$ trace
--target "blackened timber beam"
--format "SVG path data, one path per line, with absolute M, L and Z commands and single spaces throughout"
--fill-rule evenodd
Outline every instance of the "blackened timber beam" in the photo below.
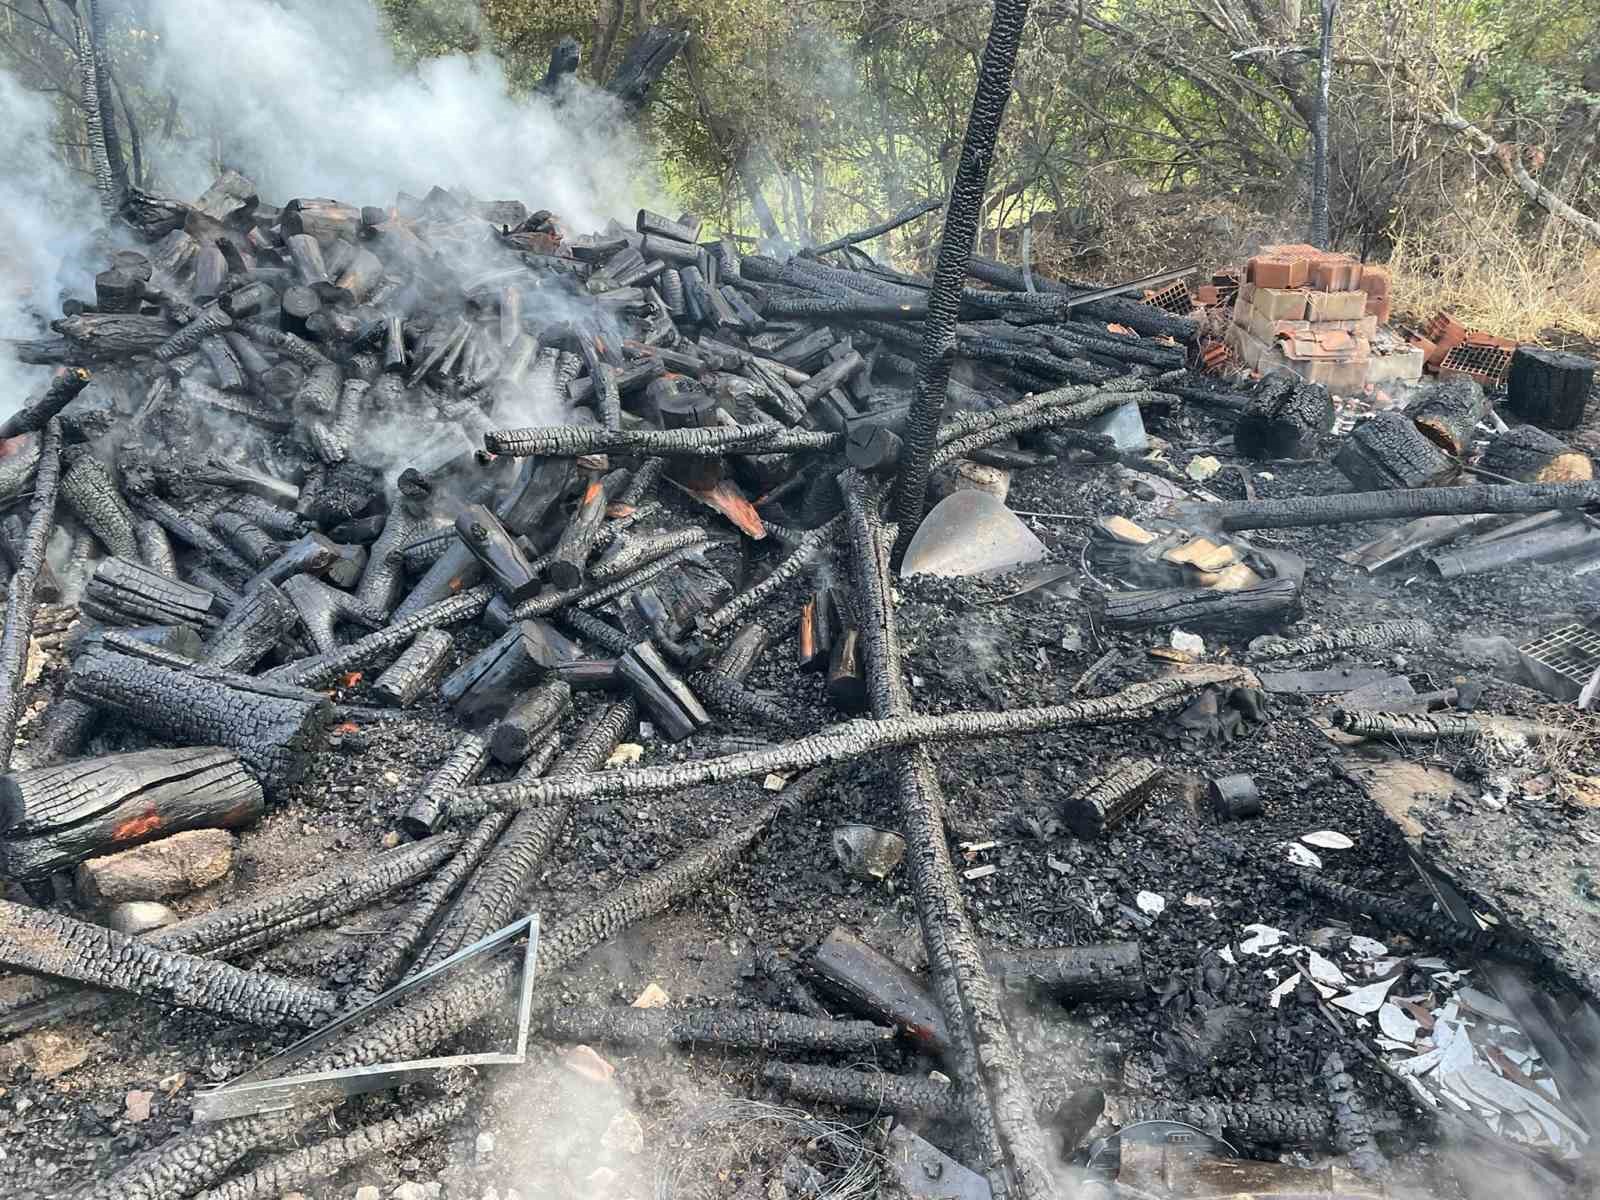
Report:
M 55 510 L 61 475 L 61 430 L 59 420 L 51 417 L 45 428 L 35 483 L 33 505 L 16 568 L 9 586 L 3 630 L 0 634 L 0 771 L 9 767 L 15 747 L 17 724 L 20 717 L 26 664 L 36 609 L 36 591 L 40 575 L 46 566 L 46 550 L 55 522 Z

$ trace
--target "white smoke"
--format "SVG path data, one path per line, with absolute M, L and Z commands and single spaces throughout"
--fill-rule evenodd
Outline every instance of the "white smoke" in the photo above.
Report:
M 72 174 L 58 161 L 52 141 L 56 116 L 52 105 L 42 96 L 24 89 L 10 74 L 0 73 L 0 184 L 0 337 L 27 339 L 49 334 L 43 316 L 59 312 L 58 294 L 64 287 L 80 294 L 93 289 L 89 273 L 63 264 L 76 262 L 101 220 L 93 192 L 85 179 Z M 50 368 L 21 365 L 9 354 L 0 354 L 0 415 L 8 415 L 47 380 Z
M 184 199 L 200 193 L 216 173 L 210 150 L 257 182 L 263 198 L 279 204 L 295 196 L 327 196 L 358 204 L 388 205 L 400 189 L 422 196 L 432 185 L 464 189 L 483 199 L 522 199 L 532 207 L 552 209 L 569 231 L 590 232 L 611 216 L 627 213 L 655 189 L 633 174 L 646 155 L 609 94 L 570 81 L 556 98 L 514 97 L 500 63 L 489 54 L 435 58 L 410 71 L 398 63 L 373 5 L 359 0 L 160 0 L 151 7 L 157 88 L 176 94 L 190 122 L 204 129 L 207 153 L 194 152 L 158 165 Z

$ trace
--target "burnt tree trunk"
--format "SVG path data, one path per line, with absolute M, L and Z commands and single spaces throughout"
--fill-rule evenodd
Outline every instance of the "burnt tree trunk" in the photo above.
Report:
M 1325 387 L 1300 380 L 1285 373 L 1273 373 L 1263 380 L 1260 389 L 1240 416 L 1235 429 L 1235 446 L 1239 453 L 1253 459 L 1307 459 L 1315 457 L 1318 438 L 1332 431 L 1335 415 L 1331 396 Z
M 1477 425 L 1487 417 L 1490 407 L 1482 387 L 1472 379 L 1457 377 L 1438 383 L 1405 410 L 1420 432 L 1447 454 L 1459 460 L 1471 452 Z
M 1357 424 L 1334 457 L 1333 464 L 1357 489 L 1368 490 L 1427 488 L 1447 482 L 1456 475 L 1457 465 L 1420 431 L 1407 414 L 1387 410 Z
M 1520 346 L 1513 356 L 1507 379 L 1508 406 L 1522 419 L 1550 429 L 1573 429 L 1581 423 L 1594 385 L 1595 362 L 1578 354 L 1530 346 Z
M 1481 456 L 1478 465 L 1487 472 L 1524 482 L 1547 483 L 1588 481 L 1594 477 L 1593 464 L 1589 458 L 1531 423 L 1513 428 L 1492 441 Z
M 237 828 L 253 822 L 263 810 L 262 788 L 232 753 L 218 749 L 197 748 L 178 750 L 154 750 L 86 759 L 0 776 L 0 854 L 7 877 L 38 880 L 90 857 L 117 851 L 183 830 L 214 827 Z

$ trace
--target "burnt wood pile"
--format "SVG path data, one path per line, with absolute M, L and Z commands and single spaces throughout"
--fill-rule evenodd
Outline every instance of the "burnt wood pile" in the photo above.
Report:
M 569 237 L 551 213 L 437 189 L 377 208 L 306 196 L 273 205 L 232 172 L 192 204 L 152 200 L 130 211 L 143 248 L 117 251 L 42 337 L 13 345 L 22 360 L 56 368 L 47 386 L 4 424 L 0 469 L 10 596 L 0 656 L 0 866 L 44 907 L 0 903 L 0 967 L 46 980 L 0 1013 L 6 1033 L 133 997 L 260 1025 L 314 1028 L 524 916 L 542 864 L 581 800 L 657 795 L 776 775 L 789 783 L 750 818 L 544 933 L 540 982 L 620 929 L 705 885 L 853 759 L 889 754 L 930 968 L 914 977 L 840 933 L 819 954 L 815 972 L 862 1022 L 771 1012 L 541 1009 L 534 1035 L 620 1045 L 692 1043 L 853 1058 L 897 1036 L 937 1058 L 958 1086 L 933 1098 L 906 1079 L 898 1105 L 963 1123 L 998 1195 L 1051 1196 L 1041 1134 L 1009 1043 L 999 994 L 1019 990 L 1071 1001 L 1141 995 L 1143 967 L 1135 943 L 1012 952 L 980 947 L 955 881 L 928 744 L 1142 720 L 1243 680 L 1240 670 L 1203 669 L 1039 709 L 917 715 L 906 692 L 888 580 L 895 531 L 882 517 L 912 408 L 930 284 L 839 244 L 785 258 L 742 251 L 692 216 L 638 212 L 635 224 Z M 1278 381 L 1233 398 L 1186 377 L 1196 322 L 1124 297 L 1076 303 L 1076 290 L 975 258 L 959 306 L 946 404 L 931 456 L 933 492 L 957 488 L 961 472 L 1128 457 L 1087 423 L 1129 405 L 1156 420 L 1194 395 L 1240 412 L 1240 451 L 1308 456 L 1333 425 L 1327 394 Z M 390 816 L 414 843 L 133 939 L 62 912 L 51 879 L 87 859 L 190 828 L 239 828 L 300 782 L 353 714 L 437 704 L 459 727 L 453 750 Z M 1486 410 L 1481 395 L 1459 388 L 1415 414 L 1374 417 L 1349 438 L 1337 464 L 1366 492 L 1322 506 L 1255 500 L 1193 508 L 1191 527 L 1225 531 L 1343 520 L 1592 507 L 1595 487 L 1554 437 L 1518 435 L 1496 460 L 1518 483 L 1445 489 Z M 282 1148 L 335 1108 L 319 1098 L 291 1110 L 199 1126 L 89 1188 L 84 1196 L 150 1196 L 217 1188 L 249 1151 L 277 1153 L 256 1171 L 284 1186 L 367 1145 L 405 1145 L 461 1111 L 421 1106 L 314 1152 Z M 323 1045 L 307 1069 L 328 1072 L 423 1057 L 511 1001 L 518 971 L 508 957 L 406 997 L 359 1033 Z M 228 962 L 407 889 L 398 917 L 342 994 Z M 1245 593 L 1172 588 L 1110 596 L 1102 607 L 1107 628 L 1197 623 L 1255 631 L 1298 611 L 1299 579 L 1274 578 Z M 14 752 L 36 608 L 54 597 L 78 604 L 66 683 Z M 1073 799 L 1070 821 L 1094 836 L 1137 814 L 1161 768 L 1129 761 Z M 823 675 L 840 723 L 812 731 L 749 680 L 755 665 L 779 660 Z M 775 1063 L 767 1076 L 795 1094 L 854 1104 L 843 1071 Z M 602 770 L 643 723 L 692 752 L 652 766 Z M 84 752 L 98 724 L 136 729 L 153 747 L 109 756 Z M 746 734 L 747 748 L 694 757 L 696 734 Z M 43 550 L 58 527 L 72 539 L 66 579 L 53 572 Z M 562 736 L 579 692 L 588 719 Z

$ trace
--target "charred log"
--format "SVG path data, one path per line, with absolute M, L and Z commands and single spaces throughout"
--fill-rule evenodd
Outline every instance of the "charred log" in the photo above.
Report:
M 1448 481 L 1457 471 L 1456 465 L 1423 434 L 1405 413 L 1389 411 L 1379 413 L 1359 423 L 1348 436 L 1333 459 L 1333 465 L 1359 489 L 1367 490 L 1428 488 Z
M 561 679 L 552 679 L 530 690 L 511 705 L 492 731 L 490 742 L 491 753 L 496 761 L 507 766 L 521 764 L 544 738 L 549 728 L 571 711 L 571 686 Z
M 1593 462 L 1587 457 L 1536 426 L 1530 424 L 1516 427 L 1494 439 L 1480 457 L 1478 465 L 1486 472 L 1523 482 L 1550 483 L 1586 481 L 1594 478 Z
M 1105 594 L 1100 603 L 1099 621 L 1104 628 L 1119 630 L 1162 628 L 1174 625 L 1214 630 L 1231 635 L 1253 634 L 1297 619 L 1301 611 L 1301 588 L 1298 581 L 1280 577 L 1232 591 L 1217 589 L 1162 589 Z
M 248 767 L 270 785 L 291 783 L 305 774 L 311 753 L 324 749 L 333 709 L 325 697 L 302 689 L 204 667 L 182 670 L 169 666 L 129 640 L 116 646 L 88 647 L 76 660 L 68 682 L 68 695 L 132 719 L 157 736 L 183 744 L 223 746 L 236 751 Z
M 0 442 L 28 433 L 44 429 L 48 422 L 77 397 L 91 381 L 90 372 L 81 368 L 65 368 L 55 374 L 45 388 L 38 396 L 31 398 L 18 410 L 0 422 Z
M 205 1012 L 226 1019 L 275 1028 L 282 1024 L 312 1027 L 329 1019 L 337 1009 L 333 994 L 260 972 L 248 972 L 215 961 L 158 949 L 145 942 L 60 915 L 0 901 L 0 966 Z
M 441 831 L 449 815 L 452 798 L 478 776 L 489 762 L 489 747 L 487 739 L 474 734 L 468 734 L 458 740 L 447 759 L 428 777 L 399 822 L 401 831 L 417 840 Z
M 840 1054 L 870 1054 L 894 1038 L 895 1030 L 867 1021 L 841 1021 L 801 1016 L 786 1012 L 707 1008 L 554 1008 L 535 1018 L 540 1032 L 552 1041 L 594 1043 L 628 1047 L 662 1047 L 674 1045 L 701 1045 L 733 1050 L 785 1050 Z
M 1282 499 L 1201 504 L 1182 503 L 1174 506 L 1173 515 L 1179 520 L 1196 522 L 1194 527 L 1230 532 L 1258 529 L 1285 528 L 1385 520 L 1408 520 L 1420 517 L 1493 513 L 1513 514 L 1600 507 L 1600 482 L 1468 486 L 1375 491 Z
M 1404 411 L 1422 434 L 1447 454 L 1457 459 L 1467 456 L 1471 451 L 1477 427 L 1488 415 L 1490 406 L 1482 388 L 1476 381 L 1462 376 L 1439 382 Z M 1417 486 L 1408 482 L 1401 486 Z
M 55 509 L 61 474 L 59 421 L 53 417 L 45 428 L 35 484 L 33 506 L 16 561 L 16 569 L 9 586 L 5 617 L 0 639 L 0 770 L 9 767 L 15 746 L 17 725 L 20 717 L 27 659 L 36 609 L 38 581 L 46 566 L 46 550 L 54 524 Z
M 1124 822 L 1142 808 L 1165 773 L 1159 764 L 1146 760 L 1128 760 L 1120 763 L 1109 772 L 1091 781 L 1066 801 L 1063 812 L 1066 823 L 1079 838 L 1096 839 Z
M 388 703 L 401 707 L 408 707 L 443 677 L 453 646 L 453 638 L 441 629 L 430 629 L 419 634 L 405 651 L 381 674 L 373 685 L 375 693 Z
M 1239 419 L 1234 431 L 1235 445 L 1240 453 L 1252 459 L 1309 459 L 1316 456 L 1318 438 L 1332 432 L 1335 414 L 1331 397 L 1327 389 L 1319 384 L 1308 383 L 1286 373 L 1274 373 L 1267 376 Z
M 61 497 L 89 530 L 111 554 L 135 561 L 139 555 L 132 517 L 105 465 L 85 448 L 74 447 L 71 452 L 63 452 L 63 462 L 67 464 L 60 481 Z
M 1524 420 L 1549 429 L 1573 429 L 1581 424 L 1594 385 L 1595 362 L 1576 353 L 1525 345 L 1518 347 L 1512 358 L 1507 379 L 1508 406 Z
M 225 671 L 248 672 L 276 648 L 293 629 L 299 617 L 295 606 L 286 595 L 270 582 L 262 581 L 249 587 L 208 640 L 203 654 L 206 665 Z

